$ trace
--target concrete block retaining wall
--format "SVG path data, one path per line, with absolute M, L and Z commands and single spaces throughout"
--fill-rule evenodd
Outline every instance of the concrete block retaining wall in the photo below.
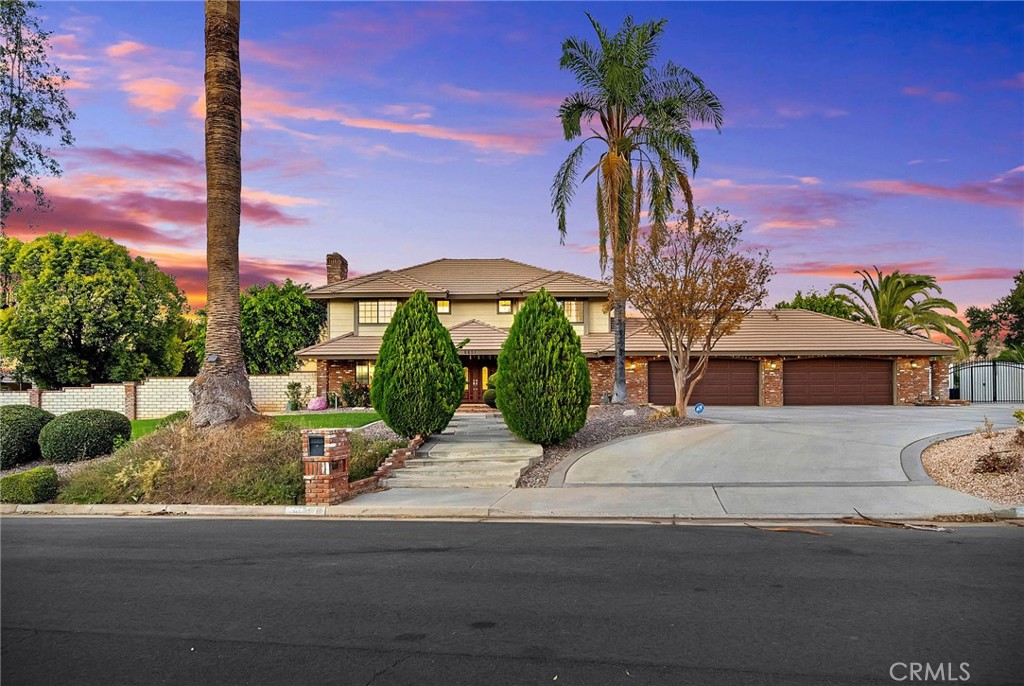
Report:
M 145 381 L 95 385 L 87 387 L 70 387 L 59 390 L 0 391 L 0 405 L 27 404 L 39 407 L 56 415 L 83 409 L 105 409 L 123 413 L 131 419 L 144 419 L 159 418 L 181 410 L 189 411 L 192 404 L 188 386 L 194 381 L 192 377 L 156 377 Z M 280 412 L 286 409 L 286 386 L 296 380 L 316 393 L 317 375 L 315 371 L 300 371 L 282 375 L 254 375 L 249 377 L 254 403 L 260 412 Z

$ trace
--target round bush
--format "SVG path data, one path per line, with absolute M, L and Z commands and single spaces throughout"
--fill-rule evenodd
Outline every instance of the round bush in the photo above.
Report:
M 31 504 L 51 501 L 56 497 L 58 490 L 58 477 L 56 471 L 51 467 L 40 467 L 5 477 L 0 480 L 0 502 L 8 503 Z
M 419 434 L 425 435 L 443 430 L 448 424 L 462 399 L 465 382 L 462 364 L 450 335 L 438 319 L 434 306 L 423 291 L 417 291 L 407 302 L 398 307 L 384 334 L 378 356 L 370 392 L 372 405 L 388 426 L 400 436 L 411 438 Z
M 38 439 L 42 429 L 55 418 L 53 414 L 29 405 L 7 405 L 0 408 L 0 469 L 8 469 L 40 458 Z
M 535 443 L 550 445 L 561 443 L 579 430 L 586 421 L 591 392 L 591 386 L 588 367 L 581 350 L 579 338 L 564 314 L 562 307 L 545 289 L 528 298 L 516 316 L 498 359 L 499 373 L 496 378 L 497 404 L 509 429 L 519 437 Z
M 484 404 L 492 408 L 497 408 L 496 399 L 496 389 L 490 388 L 484 392 L 482 397 Z
M 129 440 L 131 435 L 131 423 L 123 414 L 106 410 L 91 409 L 72 412 L 58 417 L 46 425 L 39 435 L 39 442 L 42 458 L 49 462 L 71 462 L 108 454 L 113 452 L 116 442 Z

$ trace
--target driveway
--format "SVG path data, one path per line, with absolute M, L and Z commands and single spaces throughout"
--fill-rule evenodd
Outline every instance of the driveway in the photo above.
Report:
M 564 486 L 652 485 L 827 484 L 897 485 L 924 479 L 901 465 L 902 449 L 920 439 L 952 431 L 971 430 L 981 425 L 987 416 L 998 426 L 1008 427 L 1016 424 L 1011 412 L 1020 406 L 1005 404 L 977 405 L 962 407 L 788 407 L 784 408 L 738 407 L 709 408 L 702 416 L 713 421 L 713 425 L 638 436 L 597 448 L 574 462 L 565 474 Z

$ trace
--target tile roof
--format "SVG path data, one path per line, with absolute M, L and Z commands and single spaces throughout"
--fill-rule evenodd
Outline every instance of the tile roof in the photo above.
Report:
M 712 352 L 712 356 L 842 356 L 953 355 L 956 348 L 913 335 L 890 331 L 805 310 L 757 310 L 749 314 L 736 333 L 721 339 Z M 380 345 L 380 337 L 357 336 L 349 333 L 297 352 L 298 357 L 328 359 L 362 359 L 375 357 Z M 456 344 L 467 338 L 471 339 L 461 352 L 470 355 L 497 355 L 508 331 L 474 319 L 457 324 L 449 329 Z M 626 354 L 642 356 L 666 354 L 664 347 L 643 318 L 628 318 L 627 323 Z M 614 355 L 614 339 L 611 333 L 582 335 L 581 348 L 588 357 L 605 357 Z
M 857 356 L 864 355 L 952 355 L 956 348 L 913 335 L 891 331 L 806 310 L 772 310 L 754 310 L 745 318 L 738 331 L 720 340 L 712 352 L 712 356 L 803 355 Z M 631 317 L 627 322 L 626 352 L 633 355 L 665 354 L 665 349 L 660 340 L 648 327 L 645 319 Z M 582 337 L 584 350 L 602 356 L 614 354 L 614 342 L 611 334 L 599 334 Z
M 607 295 L 607 287 L 599 281 L 582 276 L 560 271 L 553 271 L 504 258 L 490 259 L 451 259 L 445 258 L 398 270 L 386 270 L 314 288 L 307 292 L 310 297 L 322 299 L 343 296 L 364 296 L 368 295 L 402 297 L 423 289 L 432 297 L 487 296 L 529 294 L 544 286 L 555 295 L 579 295 L 602 296 Z

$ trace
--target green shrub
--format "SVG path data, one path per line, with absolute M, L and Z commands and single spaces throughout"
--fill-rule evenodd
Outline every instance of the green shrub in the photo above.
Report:
M 399 306 L 385 332 L 378 355 L 371 391 L 372 405 L 388 426 L 399 435 L 409 438 L 419 434 L 425 435 L 443 430 L 448 424 L 462 399 L 465 383 L 463 368 L 449 333 L 440 323 L 435 308 L 424 292 L 418 291 L 406 302 Z
M 347 381 L 342 384 L 342 396 L 345 406 L 350 407 L 369 407 L 371 403 L 370 396 L 370 390 L 368 386 L 359 382 L 349 382 Z
M 484 403 L 488 406 L 492 408 L 497 408 L 496 399 L 496 390 L 493 388 L 488 388 L 483 394 L 482 398 Z
M 354 431 L 349 434 L 351 449 L 349 467 L 349 483 L 372 476 L 392 451 L 407 446 L 404 441 L 385 438 L 370 438 Z
M 131 435 L 131 424 L 127 417 L 122 414 L 107 410 L 90 409 L 72 412 L 60 416 L 47 424 L 40 433 L 39 440 L 42 458 L 49 462 L 71 462 L 108 454 L 113 451 L 118 440 L 127 441 Z
M 0 501 L 7 503 L 29 504 L 49 501 L 56 497 L 58 489 L 58 477 L 56 471 L 51 467 L 41 467 L 11 475 L 0 479 Z
M 186 410 L 181 410 L 170 414 L 160 419 L 156 424 L 156 428 L 162 428 L 187 419 L 190 413 Z
M 498 359 L 500 373 L 496 381 L 497 405 L 511 431 L 523 439 L 544 445 L 561 443 L 579 430 L 586 421 L 591 392 L 589 373 L 586 360 L 581 351 L 579 338 L 564 314 L 562 307 L 545 289 L 528 298 L 516 316 Z
M 46 425 L 55 418 L 53 414 L 29 405 L 8 405 L 0 407 L 0 469 L 8 469 L 40 458 L 40 451 L 38 443 L 39 434 Z

